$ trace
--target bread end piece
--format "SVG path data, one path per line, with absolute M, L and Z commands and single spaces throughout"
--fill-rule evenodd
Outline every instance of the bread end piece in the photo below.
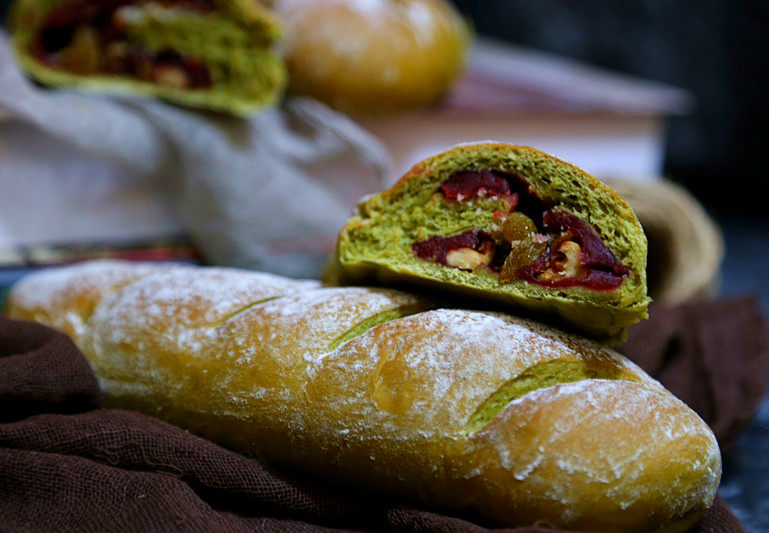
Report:
M 646 239 L 641 226 L 631 208 L 620 196 L 596 179 L 578 168 L 534 148 L 497 143 L 464 144 L 419 163 L 388 190 L 363 200 L 339 234 L 335 261 L 325 280 L 342 284 L 373 283 L 395 283 L 426 287 L 431 293 L 441 291 L 470 296 L 480 301 L 532 312 L 539 317 L 556 317 L 557 324 L 614 345 L 625 340 L 628 326 L 647 317 L 648 297 L 646 293 Z M 460 270 L 415 257 L 412 245 L 433 235 L 448 236 L 475 229 L 491 233 L 499 230 L 500 221 L 496 217 L 504 205 L 503 200 L 492 198 L 474 198 L 461 202 L 447 200 L 441 193 L 441 186 L 455 171 L 489 169 L 522 177 L 536 194 L 552 205 L 562 207 L 592 227 L 608 249 L 630 272 L 621 285 L 614 290 L 592 290 L 582 286 L 548 287 L 524 281 L 501 284 L 497 277 L 486 272 Z
M 512 402 L 484 428 L 473 435 L 473 464 L 490 465 L 481 469 L 485 482 L 475 489 L 476 502 L 489 516 L 509 516 L 510 508 L 483 495 L 483 486 L 510 487 L 512 501 L 521 502 L 521 509 L 516 511 L 525 523 L 533 523 L 547 516 L 560 516 L 559 525 L 569 529 L 599 531 L 684 531 L 702 517 L 713 500 L 720 481 L 721 459 L 718 446 L 712 433 L 698 416 L 661 388 L 650 387 L 647 383 L 622 380 L 585 380 L 538 390 Z M 513 451 L 508 459 L 513 468 L 501 469 L 500 450 Z M 557 495 L 548 481 L 562 476 L 570 481 L 559 485 Z M 546 437 L 532 432 L 531 428 L 541 425 L 552 429 Z M 580 413 L 577 421 L 563 413 Z

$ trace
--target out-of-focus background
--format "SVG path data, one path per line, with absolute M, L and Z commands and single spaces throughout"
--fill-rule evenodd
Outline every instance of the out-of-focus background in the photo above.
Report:
M 368 64 L 344 63 L 368 34 L 383 40 L 379 52 L 397 41 L 394 27 L 385 27 L 379 1 L 350 1 L 354 26 L 344 27 L 346 14 L 333 21 L 310 20 L 314 27 L 337 23 L 342 26 L 309 44 L 299 42 L 306 5 L 324 5 L 321 1 L 274 2 L 287 27 L 286 41 L 277 45 L 289 65 L 289 92 L 284 101 L 244 121 L 181 108 L 162 102 L 44 89 L 27 81 L 13 65 L 7 39 L 0 41 L 0 292 L 29 270 L 88 258 L 115 257 L 229 264 L 299 276 L 318 276 L 333 245 L 333 236 L 359 196 L 382 189 L 419 160 L 461 141 L 495 139 L 535 146 L 571 161 L 616 187 L 635 208 L 650 240 L 650 291 L 658 302 L 671 305 L 733 295 L 753 295 L 769 315 L 769 107 L 766 96 L 769 79 L 769 2 L 724 0 L 663 2 L 454 0 L 454 5 L 473 29 L 466 65 L 444 65 L 445 71 L 419 86 L 419 52 L 412 52 L 414 77 L 403 80 L 413 104 L 388 108 L 388 94 L 371 92 L 369 109 L 343 91 L 366 81 Z M 765 401 L 727 456 L 721 493 L 749 531 L 769 531 L 769 401 Z M 324 46 L 339 53 L 344 76 L 333 88 L 318 82 L 312 49 L 324 54 Z M 406 36 L 419 49 L 426 12 L 415 9 Z M 432 51 L 438 58 L 463 57 L 464 44 Z M 7 18 L 10 1 L 0 0 L 0 22 Z
M 759 1 L 729 2 L 725 0 L 660 2 L 564 1 L 549 0 L 538 2 L 487 0 L 481 2 L 454 0 L 454 4 L 471 20 L 478 34 L 533 48 L 620 72 L 668 83 L 690 91 L 694 99 L 688 112 L 667 119 L 664 171 L 688 187 L 715 208 L 740 213 L 753 210 L 758 214 L 767 212 L 763 199 L 769 192 L 766 169 L 769 164 L 769 107 L 765 94 L 769 79 L 769 46 L 765 29 L 769 23 L 769 4 Z M 0 19 L 5 19 L 11 0 L 1 0 Z
M 769 191 L 769 182 L 764 175 L 769 160 L 769 107 L 764 96 L 769 76 L 765 65 L 769 59 L 769 44 L 765 30 L 769 20 L 769 4 L 757 1 L 734 2 L 718 1 L 699 2 L 683 1 L 660 2 L 560 1 L 525 2 L 494 0 L 479 2 L 457 0 L 456 4 L 471 17 L 479 33 L 492 36 L 651 80 L 666 82 L 690 91 L 694 99 L 691 110 L 667 120 L 664 170 L 715 208 L 721 210 L 767 212 L 760 201 Z M 746 184 L 756 195 L 746 194 L 741 186 L 726 186 L 730 184 Z

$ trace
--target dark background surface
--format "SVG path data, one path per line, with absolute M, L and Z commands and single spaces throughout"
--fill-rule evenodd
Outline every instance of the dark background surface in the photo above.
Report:
M 690 90 L 697 100 L 693 113 L 669 120 L 665 170 L 668 175 L 685 184 L 708 205 L 722 211 L 741 213 L 748 211 L 769 217 L 764 198 L 769 194 L 769 108 L 766 97 L 769 80 L 769 4 L 766 0 L 698 0 L 617 2 L 612 0 L 540 0 L 533 2 L 513 0 L 453 0 L 457 7 L 471 19 L 479 33 L 534 47 L 622 72 L 668 83 Z
M 720 294 L 730 295 L 751 293 L 760 298 L 766 317 L 769 313 L 769 215 L 765 199 L 769 193 L 769 108 L 766 99 L 769 71 L 769 2 L 758 0 L 732 2 L 725 0 L 700 0 L 617 2 L 609 0 L 539 0 L 535 2 L 512 0 L 453 0 L 460 10 L 472 19 L 478 33 L 545 50 L 615 70 L 665 82 L 688 89 L 695 95 L 697 106 L 690 115 L 669 119 L 665 174 L 689 187 L 716 217 L 725 234 L 726 252 Z M 724 479 L 720 490 L 749 531 L 769 531 L 769 398 L 737 444 L 724 459 Z M 10 1 L 0 0 L 0 21 L 4 18 Z
M 719 492 L 729 503 L 748 531 L 757 533 L 769 531 L 769 397 L 765 397 L 758 412 L 732 449 L 724 457 L 724 471 Z M 719 216 L 718 221 L 724 234 L 726 245 L 726 253 L 723 266 L 719 293 L 725 295 L 753 294 L 761 300 L 765 321 L 769 314 L 769 285 L 766 281 L 769 274 L 769 218 L 752 215 L 732 215 Z

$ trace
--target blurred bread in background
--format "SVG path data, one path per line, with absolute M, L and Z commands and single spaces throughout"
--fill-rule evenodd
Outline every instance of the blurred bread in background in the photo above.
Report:
M 254 0 L 189 0 L 170 2 L 129 0 L 113 1 L 87 0 L 17 0 L 12 11 L 13 44 L 19 67 L 40 84 L 59 87 L 72 87 L 95 92 L 158 97 L 184 106 L 247 116 L 259 109 L 275 104 L 283 95 L 286 75 L 285 66 L 273 47 L 282 34 L 281 23 L 275 14 Z
M 446 0 L 278 0 L 273 5 L 284 19 L 286 31 L 285 56 L 289 72 L 291 90 L 312 96 L 342 111 L 353 113 L 376 113 L 427 106 L 436 102 L 444 95 L 464 66 L 470 35 L 469 28 L 455 9 Z
M 633 208 L 645 231 L 648 241 L 647 277 L 649 294 L 656 303 L 671 305 L 709 297 L 715 290 L 724 253 L 723 237 L 716 223 L 706 212 L 702 205 L 684 188 L 668 180 L 645 181 L 641 182 L 606 178 L 605 183 L 620 194 Z

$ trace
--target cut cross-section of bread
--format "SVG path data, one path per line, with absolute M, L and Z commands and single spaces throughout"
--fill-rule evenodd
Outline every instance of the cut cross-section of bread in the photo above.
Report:
M 532 148 L 495 143 L 462 145 L 419 163 L 389 190 L 363 200 L 339 235 L 336 260 L 327 277 L 335 283 L 409 283 L 495 301 L 544 316 L 554 316 L 562 324 L 606 342 L 622 341 L 627 327 L 647 316 L 646 267 L 647 244 L 643 230 L 631 208 L 619 195 L 579 168 Z
M 282 31 L 277 17 L 254 0 L 18 0 L 13 8 L 12 23 L 16 55 L 20 65 L 32 78 L 46 85 L 69 86 L 106 92 L 155 96 L 184 105 L 244 115 L 273 102 L 279 97 L 285 84 L 285 69 L 281 59 L 270 49 Z

